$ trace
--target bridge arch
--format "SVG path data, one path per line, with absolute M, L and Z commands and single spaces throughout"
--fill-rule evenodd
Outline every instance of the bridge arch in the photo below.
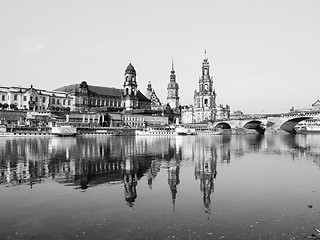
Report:
M 304 120 L 306 120 L 311 118 L 313 117 L 295 117 L 297 118 L 292 118 L 287 121 L 284 122 L 280 127 L 280 129 L 285 131 L 291 134 L 296 134 L 296 130 L 294 128 L 298 123 Z
M 215 125 L 216 128 L 227 129 L 231 129 L 231 125 L 226 122 L 220 122 Z
M 266 129 L 266 128 L 262 126 L 262 121 L 258 120 L 251 120 L 247 122 L 243 125 L 243 128 L 249 129 L 253 129 L 257 131 L 258 133 L 263 134 L 264 134 L 264 133 Z

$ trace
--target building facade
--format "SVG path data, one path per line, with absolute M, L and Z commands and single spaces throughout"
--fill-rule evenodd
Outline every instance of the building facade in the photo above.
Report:
M 202 75 L 199 79 L 198 83 L 199 85 L 199 89 L 194 91 L 194 107 L 195 123 L 200 123 L 204 122 L 213 121 L 216 119 L 216 93 L 214 87 L 213 81 L 213 77 L 210 76 L 210 68 L 208 59 L 205 57 L 202 64 Z
M 36 111 L 44 111 L 51 110 L 58 111 L 62 110 L 71 111 L 73 110 L 73 97 L 69 94 L 65 92 L 59 91 L 51 91 L 40 89 L 36 89 L 31 84 L 30 88 L 16 87 L 0 87 L 0 108 L 7 109 L 23 110 Z
M 150 80 L 147 87 L 147 90 L 145 95 L 151 102 L 151 110 L 161 111 L 163 109 L 162 104 L 160 101 L 160 100 L 157 96 L 154 89 L 152 88 Z
M 213 122 L 220 119 L 225 119 L 230 117 L 230 105 L 223 106 L 222 104 L 218 105 L 216 103 L 216 97 L 217 95 L 214 87 L 214 83 L 213 78 L 210 74 L 210 67 L 209 62 L 207 57 L 205 55 L 202 65 L 202 74 L 199 78 L 198 85 L 198 90 L 194 90 L 194 105 L 181 107 L 181 123 L 204 123 Z
M 67 93 L 72 97 L 73 101 L 72 111 L 78 112 L 95 111 L 122 111 L 122 93 L 121 89 L 106 87 L 88 85 L 86 81 L 82 81 L 80 84 L 74 84 L 61 87 L 55 90 Z

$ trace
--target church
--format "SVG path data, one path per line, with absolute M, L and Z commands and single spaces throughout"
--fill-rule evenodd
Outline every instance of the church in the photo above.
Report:
M 198 89 L 194 91 L 194 104 L 191 106 L 186 106 L 182 108 L 181 113 L 181 119 L 182 123 L 204 123 L 213 122 L 218 119 L 229 118 L 230 114 L 230 108 L 227 104 L 226 106 L 216 104 L 216 98 L 217 94 L 214 88 L 214 78 L 210 74 L 210 67 L 208 58 L 206 56 L 206 51 L 205 53 L 205 57 L 202 64 L 202 74 L 199 78 L 198 85 Z

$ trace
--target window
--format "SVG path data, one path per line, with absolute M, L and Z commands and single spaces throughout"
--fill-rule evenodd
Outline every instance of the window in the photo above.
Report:
M 14 94 L 14 101 L 17 101 L 18 95 L 16 94 Z
M 27 96 L 23 96 L 23 101 L 27 101 Z
M 68 105 L 70 106 L 71 105 L 71 101 L 69 99 L 68 101 Z
M 31 95 L 30 97 L 30 101 L 33 101 L 33 97 Z
M 66 101 L 64 99 L 63 101 L 63 105 L 65 105 Z
M 55 99 L 53 98 L 52 100 L 52 104 L 55 104 Z
M 38 97 L 35 97 L 35 102 L 38 102 Z
M 46 97 L 43 97 L 42 102 L 45 103 L 46 101 Z
M 5 101 L 5 95 L 2 95 L 2 101 Z
M 60 105 L 60 101 L 61 100 L 57 99 L 57 105 Z

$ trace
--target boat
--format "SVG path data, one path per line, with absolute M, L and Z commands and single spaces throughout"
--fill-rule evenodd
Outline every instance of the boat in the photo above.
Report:
M 177 135 L 177 133 L 174 126 L 149 126 L 139 130 L 135 130 L 135 135 L 138 136 L 164 136 Z
M 75 136 L 77 134 L 77 130 L 76 127 L 68 125 L 64 125 L 62 126 L 56 126 L 52 127 L 51 132 L 53 135 L 62 136 Z
M 202 129 L 198 129 L 196 132 L 198 133 L 196 134 L 203 135 L 221 135 L 223 133 L 223 129 L 219 128 L 206 128 Z
M 307 119 L 309 120 L 305 120 L 297 124 L 294 128 L 296 132 L 296 133 L 300 134 L 315 133 L 320 133 L 320 119 Z
M 175 131 L 178 135 L 195 135 L 197 134 L 195 129 L 193 128 L 186 127 L 181 125 L 182 126 L 176 126 Z

